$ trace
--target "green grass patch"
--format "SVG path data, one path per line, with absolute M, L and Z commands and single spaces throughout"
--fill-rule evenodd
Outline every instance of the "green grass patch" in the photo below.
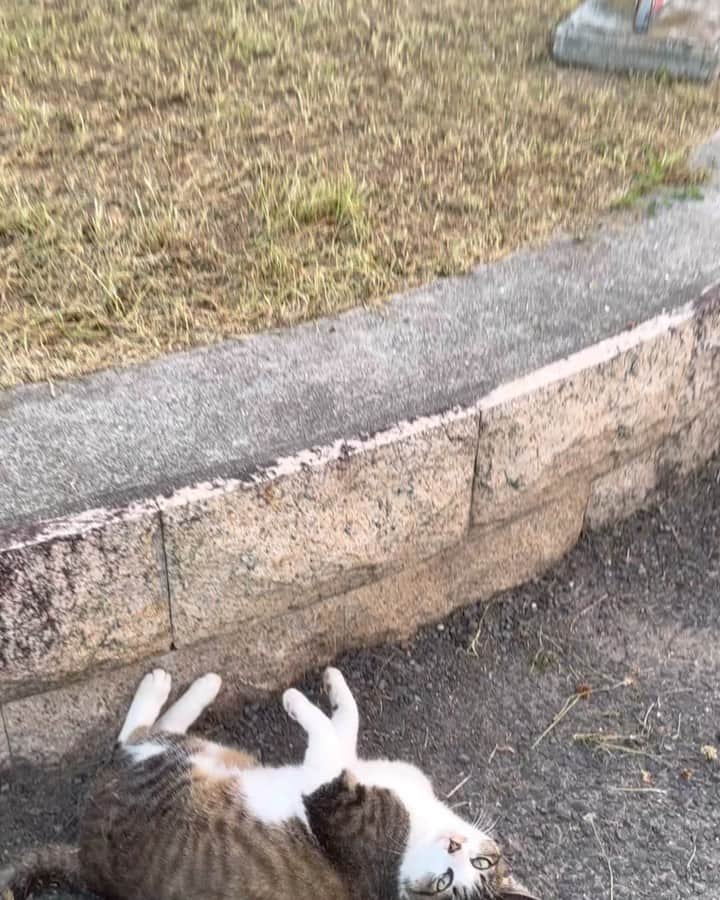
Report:
M 630 208 L 636 205 L 650 194 L 665 186 L 674 188 L 671 195 L 674 200 L 702 199 L 702 192 L 700 186 L 707 177 L 704 172 L 688 171 L 683 154 L 676 153 L 659 158 L 650 155 L 645 168 L 633 176 L 630 187 L 614 204 L 614 208 Z

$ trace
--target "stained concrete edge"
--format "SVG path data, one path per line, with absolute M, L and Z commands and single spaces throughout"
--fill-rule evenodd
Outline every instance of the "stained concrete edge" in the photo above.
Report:
M 98 510 L 38 525 L 34 530 L 0 535 L 0 701 L 33 693 L 91 670 L 134 660 L 171 647 L 172 633 L 162 528 L 157 504 L 150 502 L 122 510 Z
M 468 525 L 480 420 L 476 408 L 399 424 L 364 441 L 350 441 L 303 453 L 270 469 L 262 479 L 250 486 L 232 481 L 181 491 L 168 500 L 158 500 L 163 518 L 169 588 L 176 646 L 183 646 L 225 631 L 256 616 L 282 613 L 309 601 L 336 594 L 433 555 L 461 539 Z

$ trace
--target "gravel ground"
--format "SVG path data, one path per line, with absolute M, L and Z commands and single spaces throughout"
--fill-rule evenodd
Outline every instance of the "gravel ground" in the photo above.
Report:
M 485 808 L 497 821 L 497 833 L 511 855 L 516 872 L 545 900 L 603 900 L 720 897 L 720 762 L 708 760 L 703 748 L 720 743 L 720 464 L 716 462 L 674 493 L 659 495 L 657 506 L 618 526 L 585 537 L 563 563 L 546 576 L 504 596 L 488 606 L 471 607 L 422 632 L 410 644 L 384 646 L 347 655 L 339 663 L 356 692 L 364 718 L 360 744 L 365 755 L 382 753 L 414 760 L 434 776 L 439 793 L 468 817 Z M 89 768 L 69 761 L 62 771 L 22 770 L 0 784 L 0 862 L 32 843 L 72 836 Z M 268 762 L 300 755 L 302 737 L 274 702 L 209 713 L 200 729 L 260 752 Z M 317 696 L 319 672 L 306 678 L 304 687 Z

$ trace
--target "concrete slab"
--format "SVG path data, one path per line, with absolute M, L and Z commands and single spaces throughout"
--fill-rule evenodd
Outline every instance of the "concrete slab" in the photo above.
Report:
M 116 513 L 103 509 L 25 534 L 14 532 L 11 540 L 0 533 L 0 702 L 40 690 L 60 680 L 112 663 L 117 663 L 171 647 L 170 621 L 158 509 L 152 505 Z
M 649 73 L 663 72 L 675 77 L 706 81 L 716 78 L 720 69 L 720 9 L 702 0 L 685 0 L 670 3 L 651 18 L 648 10 L 644 17 L 650 25 L 649 30 L 640 33 L 632 28 L 636 20 L 634 1 L 586 0 L 554 31 L 553 54 L 558 61 L 600 70 Z M 642 7 L 651 6 L 649 0 Z M 644 18 L 639 12 L 637 19 Z
M 488 599 L 509 588 L 538 576 L 573 547 L 582 529 L 588 496 L 588 482 L 580 479 L 567 483 L 564 491 L 517 519 L 485 528 L 475 528 L 461 544 L 407 570 L 351 591 L 343 598 L 346 620 L 346 643 L 348 647 L 372 645 L 386 639 L 408 638 L 416 632 L 416 622 L 432 622 L 469 603 Z
M 599 475 L 593 482 L 584 521 L 590 529 L 600 528 L 618 519 L 626 518 L 645 504 L 647 499 L 658 486 L 662 467 L 659 461 L 660 452 L 656 447 L 642 453 L 604 474 Z
M 539 503 L 543 497 L 552 496 L 568 479 L 582 474 L 590 481 L 664 441 L 675 425 L 685 389 L 701 393 L 707 403 L 709 390 L 714 391 L 707 376 L 699 387 L 690 370 L 694 363 L 697 323 L 692 305 L 671 315 L 661 316 L 619 336 L 607 340 L 496 391 L 481 401 L 482 426 L 478 448 L 473 506 L 473 524 L 484 524 L 510 517 Z
M 396 427 L 357 445 L 343 442 L 321 453 L 306 452 L 279 465 L 277 469 L 262 479 L 201 486 L 181 491 L 168 501 L 161 501 L 175 644 L 179 646 L 227 631 L 255 617 L 274 615 L 308 604 L 309 600 L 340 593 L 404 564 L 412 564 L 460 541 L 468 525 L 479 422 L 477 411 L 451 413 Z
M 369 436 L 405 420 L 472 404 L 498 386 L 621 331 L 630 323 L 644 320 L 696 298 L 707 285 L 720 279 L 720 192 L 716 182 L 703 190 L 703 200 L 658 204 L 657 215 L 623 225 L 613 223 L 588 240 L 562 240 L 536 252 L 521 252 L 503 261 L 397 299 L 380 310 L 358 310 L 341 317 L 161 359 L 146 365 L 59 384 L 26 386 L 0 394 L 0 528 L 100 506 L 113 506 L 218 477 L 243 478 L 285 456 L 354 436 Z

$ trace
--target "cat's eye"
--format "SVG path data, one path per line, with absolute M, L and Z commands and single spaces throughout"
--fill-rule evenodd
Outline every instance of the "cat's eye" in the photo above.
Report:
M 496 865 L 497 860 L 490 857 L 480 855 L 471 859 L 471 863 L 474 868 L 480 871 L 484 871 L 489 869 Z
M 454 874 L 452 869 L 448 869 L 445 873 L 436 879 L 434 887 L 435 889 L 435 893 L 441 893 L 447 890 L 453 883 Z

